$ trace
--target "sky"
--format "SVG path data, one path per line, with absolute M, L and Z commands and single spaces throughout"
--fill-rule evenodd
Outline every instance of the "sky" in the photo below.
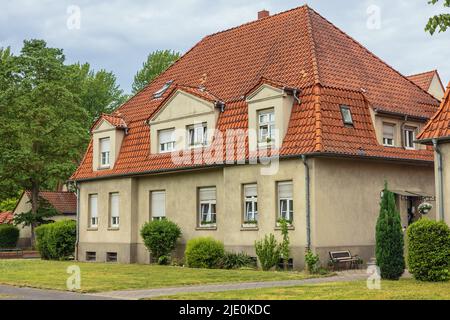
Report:
M 103 69 L 114 72 L 122 89 L 130 93 L 133 78 L 150 52 L 160 49 L 169 49 L 185 53 L 206 35 L 255 20 L 259 11 L 265 9 L 274 14 L 303 5 L 306 1 L 284 0 L 124 0 L 13 0 L 0 0 L 0 47 L 10 46 L 15 53 L 19 52 L 24 39 L 45 39 L 50 47 L 63 48 L 68 62 L 89 62 L 95 70 Z M 406 75 L 438 69 L 445 87 L 450 79 L 450 31 L 432 36 L 425 32 L 424 28 L 429 17 L 442 12 L 450 13 L 450 9 L 442 6 L 441 1 L 435 6 L 429 5 L 427 0 L 309 0 L 307 4 L 397 70 Z

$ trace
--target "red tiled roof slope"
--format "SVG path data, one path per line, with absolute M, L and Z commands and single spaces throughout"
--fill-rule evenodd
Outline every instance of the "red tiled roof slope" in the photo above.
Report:
M 110 115 L 106 114 L 102 114 L 95 122 L 91 128 L 95 128 L 102 120 L 106 120 L 108 122 L 113 126 L 120 129 L 126 129 L 127 125 L 124 119 L 120 113 L 118 112 L 113 113 L 115 114 Z
M 13 221 L 14 217 L 12 212 L 10 211 L 6 211 L 8 212 L 4 212 L 0 213 L 0 224 L 11 224 Z
M 430 140 L 440 138 L 450 138 L 450 83 L 449 83 L 444 97 L 442 101 L 439 109 L 437 112 L 427 124 L 417 138 L 419 140 Z
M 76 214 L 77 199 L 75 193 L 71 192 L 60 192 L 42 191 L 38 193 L 40 197 L 48 201 L 59 213 L 64 214 Z M 31 191 L 26 191 L 26 195 L 31 199 Z
M 434 77 L 437 72 L 436 70 L 431 70 L 433 71 L 424 72 L 419 74 L 411 75 L 407 77 L 409 79 L 423 89 L 423 90 L 428 91 L 430 87 L 432 81 Z
M 82 179 L 174 169 L 183 167 L 172 163 L 170 154 L 150 155 L 150 130 L 145 121 L 153 116 L 159 109 L 162 103 L 178 88 L 183 88 L 193 94 L 206 99 L 220 99 L 226 103 L 225 111 L 219 115 L 217 130 L 238 129 L 246 130 L 248 126 L 246 95 L 265 81 L 276 85 L 301 89 L 301 103 L 293 106 L 289 127 L 280 152 L 281 156 L 298 155 L 308 153 L 332 153 L 358 155 L 370 155 L 397 159 L 432 160 L 432 152 L 411 151 L 385 148 L 377 144 L 370 116 L 369 107 L 414 116 L 430 118 L 435 112 L 439 104 L 437 100 L 389 66 L 307 6 L 288 11 L 205 37 L 166 71 L 135 96 L 117 110 L 128 126 L 128 135 L 124 138 L 119 156 L 112 170 L 92 172 L 92 142 L 88 148 L 84 160 L 71 179 Z M 344 127 L 339 111 L 339 103 L 349 104 L 355 117 L 355 129 Z M 160 99 L 154 99 L 153 94 L 171 80 L 175 82 Z M 205 90 L 200 92 L 197 88 L 204 84 Z

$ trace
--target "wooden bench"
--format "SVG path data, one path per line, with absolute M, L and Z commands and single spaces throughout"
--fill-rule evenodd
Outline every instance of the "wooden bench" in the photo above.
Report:
M 22 258 L 23 256 L 23 250 L 18 248 L 13 248 L 15 249 L 0 249 L 0 259 L 13 259 Z
M 342 270 L 343 266 L 346 269 L 358 269 L 360 260 L 359 256 L 352 256 L 352 254 L 348 250 L 346 251 L 333 251 L 329 252 L 330 258 L 330 262 L 332 263 L 334 270 Z

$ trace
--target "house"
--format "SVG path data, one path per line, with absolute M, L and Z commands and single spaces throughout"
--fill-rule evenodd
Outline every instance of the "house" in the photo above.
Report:
M 438 217 L 440 221 L 445 221 L 450 227 L 450 214 L 448 210 L 450 207 L 450 161 L 448 160 L 450 156 L 450 98 L 450 84 L 449 82 L 446 92 L 439 109 L 422 131 L 417 138 L 419 142 L 429 146 L 433 146 L 435 157 L 435 166 L 437 198 L 437 205 Z
M 11 224 L 13 223 L 13 219 L 14 217 L 12 211 L 6 211 L 8 212 L 4 212 L 0 213 L 0 224 Z
M 181 227 L 183 235 L 175 254 L 182 255 L 186 242 L 195 237 L 210 236 L 223 241 L 228 250 L 245 251 L 254 256 L 254 243 L 271 232 L 280 238 L 279 218 L 289 219 L 293 263 L 295 268 L 303 267 L 306 247 L 315 250 L 326 265 L 329 250 L 347 249 L 369 261 L 374 255 L 376 221 L 385 180 L 397 196 L 397 204 L 404 227 L 419 217 L 417 206 L 424 201 L 435 201 L 433 151 L 428 147 L 415 143 L 415 136 L 438 109 L 439 101 L 365 48 L 307 5 L 278 14 L 260 13 L 258 20 L 205 37 L 167 70 L 112 114 L 101 116 L 92 127 L 92 138 L 81 164 L 70 179 L 76 183 L 79 200 L 77 258 L 82 261 L 118 261 L 124 263 L 148 263 L 151 258 L 139 234 L 141 226 L 152 219 L 170 219 Z
M 414 75 L 408 76 L 408 79 L 415 83 L 424 90 L 433 95 L 437 100 L 441 101 L 444 96 L 445 90 L 438 72 L 436 69 L 431 71 L 422 73 Z
M 39 197 L 44 200 L 60 214 L 51 218 L 51 220 L 56 221 L 66 219 L 76 220 L 76 215 L 77 201 L 76 194 L 72 192 L 61 192 L 41 191 L 39 193 Z M 24 191 L 22 194 L 13 212 L 13 216 L 23 213 L 31 211 L 31 191 Z M 20 232 L 18 244 L 19 247 L 27 248 L 31 246 L 31 227 L 27 227 L 19 226 Z

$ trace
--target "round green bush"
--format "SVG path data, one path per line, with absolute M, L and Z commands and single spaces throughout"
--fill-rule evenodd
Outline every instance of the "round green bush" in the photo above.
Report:
M 192 239 L 188 241 L 185 253 L 185 259 L 188 266 L 192 268 L 206 268 L 210 269 L 214 268 L 218 268 L 224 256 L 225 252 L 223 243 L 214 239 L 210 237 L 204 237 L 202 238 L 198 238 Z
M 415 279 L 422 281 L 432 281 L 430 282 L 446 281 L 450 279 L 450 228 L 443 222 L 438 222 L 427 219 L 422 219 L 408 227 L 407 231 L 408 253 L 407 260 L 410 273 L 414 275 Z
M 178 225 L 168 220 L 164 219 L 162 220 L 157 220 L 150 222 L 146 223 L 141 229 L 140 233 L 145 245 L 152 255 L 155 257 L 159 264 L 168 264 L 169 256 L 171 252 L 175 249 L 177 240 L 181 237 L 181 231 Z M 165 257 L 161 259 L 161 257 Z
M 19 238 L 19 233 L 20 233 L 19 229 L 15 226 L 7 224 L 1 224 L 0 227 L 0 248 L 15 248 L 17 244 L 17 242 Z
M 71 220 L 63 220 L 57 222 L 39 226 L 35 231 L 36 235 L 37 248 L 42 258 L 48 260 L 67 260 L 73 257 L 75 249 L 76 239 L 76 222 Z

